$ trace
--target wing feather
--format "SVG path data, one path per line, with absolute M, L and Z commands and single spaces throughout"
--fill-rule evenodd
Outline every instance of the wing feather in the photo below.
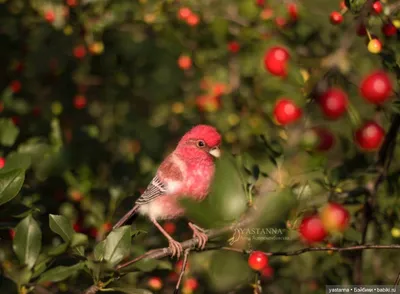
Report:
M 141 196 L 137 199 L 136 204 L 141 205 L 146 204 L 150 202 L 156 198 L 163 195 L 167 192 L 167 185 L 161 181 L 157 175 L 152 179 L 152 180 L 146 189 Z

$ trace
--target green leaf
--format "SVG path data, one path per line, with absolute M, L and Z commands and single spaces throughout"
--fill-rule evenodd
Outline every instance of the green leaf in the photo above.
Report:
M 12 199 L 17 195 L 21 188 L 23 184 L 25 178 L 25 174 L 23 170 L 21 169 L 17 169 L 4 173 L 0 173 L 0 205 L 4 204 Z
M 1 171 L 2 172 L 6 172 L 17 169 L 27 170 L 31 165 L 31 158 L 29 155 L 21 153 L 15 152 L 11 152 L 7 157 L 6 163 L 4 167 Z
M 77 272 L 83 269 L 85 263 L 81 262 L 72 266 L 59 266 L 52 269 L 42 274 L 38 282 L 43 282 L 47 281 L 56 282 L 62 281 L 66 279 Z
M 22 220 L 15 228 L 15 237 L 13 241 L 13 248 L 21 264 L 27 265 L 29 269 L 33 267 L 39 255 L 41 248 L 42 233 L 38 224 L 31 215 Z
M 94 256 L 97 261 L 102 261 L 104 257 L 104 253 L 105 249 L 106 240 L 103 240 L 95 246 L 94 251 Z
M 72 238 L 74 234 L 75 233 L 71 224 L 68 219 L 64 216 L 59 215 L 55 215 L 49 214 L 49 219 L 50 229 L 57 234 L 60 235 L 65 242 L 71 242 Z
M 32 273 L 29 268 L 25 267 L 21 268 L 15 267 L 17 268 L 13 268 L 10 272 L 9 270 L 8 275 L 12 281 L 13 280 L 20 288 L 20 286 L 28 283 L 32 277 Z
M 116 265 L 118 263 L 125 257 L 130 254 L 131 242 L 131 237 L 130 226 L 124 226 L 112 231 L 105 240 L 104 259 L 112 265 Z
M 72 235 L 71 246 L 72 247 L 83 246 L 87 246 L 88 244 L 88 239 L 87 235 L 80 233 L 75 233 Z
M 17 137 L 19 133 L 19 130 L 13 123 L 10 119 L 0 119 L 0 144 L 4 145 L 5 146 L 11 146 L 14 144 Z
M 51 248 L 48 250 L 48 254 L 51 256 L 57 256 L 66 252 L 69 246 L 69 244 L 67 243 L 63 243 L 59 245 Z

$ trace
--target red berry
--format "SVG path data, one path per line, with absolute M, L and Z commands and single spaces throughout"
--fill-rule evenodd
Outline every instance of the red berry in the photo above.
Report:
M 194 26 L 198 25 L 198 24 L 200 20 L 198 15 L 193 13 L 186 19 L 187 22 L 190 26 Z
M 342 23 L 343 19 L 343 17 L 341 13 L 336 11 L 335 11 L 330 14 L 330 20 L 332 24 L 337 25 L 341 23 Z
M 50 23 L 54 22 L 55 18 L 55 14 L 53 10 L 49 10 L 45 12 L 44 17 L 46 21 Z
M 287 7 L 288 12 L 290 17 L 292 21 L 297 21 L 298 17 L 298 8 L 296 4 L 297 3 L 289 3 Z
M 87 102 L 86 97 L 82 95 L 78 95 L 74 97 L 74 99 L 73 104 L 74 102 L 74 107 L 77 109 L 82 109 L 86 106 Z
M 189 292 L 194 291 L 199 287 L 199 283 L 198 283 L 197 279 L 193 278 L 188 278 L 185 282 L 183 286 L 184 289 Z
M 81 225 L 78 223 L 74 223 L 73 226 L 74 231 L 78 233 L 82 231 Z
M 262 270 L 264 268 L 268 265 L 268 258 L 266 254 L 260 251 L 253 251 L 250 255 L 248 259 L 248 264 L 253 270 L 258 271 Z
M 319 127 L 313 129 L 316 133 L 318 137 L 318 143 L 316 147 L 316 150 L 321 151 L 327 151 L 330 149 L 331 149 L 335 142 L 335 139 L 333 135 L 329 130 L 324 128 Z
M 91 228 L 89 231 L 89 235 L 94 238 L 97 238 L 98 234 L 98 232 L 97 228 Z
M 303 239 L 305 241 L 309 243 L 313 243 L 322 241 L 327 235 L 327 234 L 326 230 L 325 230 L 321 220 L 318 215 L 312 215 L 314 216 L 309 216 L 304 218 L 301 223 L 299 228 L 299 232 Z
M 302 115 L 302 110 L 292 101 L 288 99 L 282 98 L 280 99 L 279 99 L 275 105 L 274 112 L 273 112 L 275 120 L 280 124 L 282 125 L 286 125 L 294 122 L 299 119 Z
M 104 232 L 108 232 L 111 231 L 113 226 L 112 225 L 110 222 L 107 222 L 103 224 L 103 228 Z
M 394 24 L 390 22 L 385 24 L 384 24 L 382 28 L 382 31 L 385 36 L 389 37 L 393 36 L 397 34 L 397 28 L 393 25 Z
M 281 17 L 279 17 L 279 16 L 275 18 L 275 22 L 278 27 L 283 28 L 286 26 L 287 22 L 287 20 L 285 18 Z
M 169 234 L 172 235 L 175 233 L 176 229 L 176 225 L 172 222 L 165 222 L 163 226 L 164 230 Z
M 383 71 L 378 70 L 373 72 L 365 77 L 362 81 L 360 85 L 360 91 L 363 98 L 369 102 L 376 104 L 380 104 L 386 101 L 390 96 L 392 92 L 392 84 L 390 79 L 388 75 Z
M 264 63 L 265 67 L 270 73 L 274 75 L 283 77 L 287 76 L 287 63 L 290 58 L 290 56 L 288 52 L 285 48 L 278 46 L 269 49 L 265 54 L 264 59 Z
M 378 15 L 379 14 L 381 14 L 383 10 L 383 9 L 382 5 L 380 1 L 377 1 L 373 3 L 372 8 L 373 12 Z
M 181 69 L 186 70 L 190 69 L 192 65 L 192 61 L 190 57 L 186 55 L 181 55 L 178 59 L 178 64 Z
M 233 53 L 237 53 L 240 49 L 240 44 L 238 42 L 234 41 L 230 42 L 228 44 L 228 50 Z
M 11 118 L 14 125 L 19 125 L 20 123 L 20 117 L 16 116 L 12 116 Z
M 176 273 L 180 273 L 182 269 L 183 264 L 183 260 L 179 260 L 179 262 L 178 260 L 175 266 L 175 271 Z M 190 266 L 189 261 L 188 261 L 186 265 L 186 271 L 189 271 Z
M 331 119 L 336 119 L 343 115 L 347 108 L 348 104 L 348 99 L 347 94 L 338 88 L 331 88 L 319 97 L 319 102 L 321 109 L 325 116 Z
M 216 83 L 215 82 L 213 89 L 213 94 L 217 96 L 219 96 L 225 93 L 226 89 L 226 85 L 223 83 L 218 83 L 220 82 Z
M 188 18 L 192 13 L 192 11 L 187 7 L 183 7 L 179 9 L 178 14 L 178 18 L 182 20 L 187 20 Z
M 160 290 L 163 286 L 163 284 L 162 280 L 158 277 L 151 277 L 148 281 L 148 285 L 151 289 L 156 291 Z
M 365 36 L 367 34 L 367 30 L 365 25 L 364 24 L 360 24 L 357 29 L 357 35 L 360 36 Z
M 0 157 L 0 169 L 4 167 L 5 166 L 6 160 L 2 157 Z
M 13 80 L 12 82 L 11 80 L 10 86 L 11 90 L 13 93 L 17 93 L 21 91 L 22 86 L 21 82 L 17 80 Z
M 329 232 L 343 232 L 348 226 L 350 218 L 349 212 L 340 204 L 331 202 L 325 206 L 321 212 L 320 216 L 325 229 Z
M 366 151 L 373 151 L 379 148 L 385 136 L 385 132 L 383 128 L 374 121 L 369 121 L 364 123 L 360 128 L 356 130 L 355 134 L 355 138 L 356 142 L 360 148 Z
M 73 50 L 73 54 L 77 59 L 81 59 L 85 57 L 86 53 L 86 49 L 84 45 L 80 45 L 76 46 Z
M 12 240 L 16 237 L 15 236 L 16 233 L 14 229 L 10 229 L 9 232 L 10 237 Z
M 78 5 L 77 0 L 67 0 L 66 2 L 68 6 L 73 7 L 77 6 Z
M 256 0 L 256 5 L 260 7 L 264 7 L 265 3 L 265 0 Z
M 270 279 L 273 277 L 274 273 L 274 269 L 272 267 L 268 266 L 265 267 L 265 268 L 261 270 L 261 275 L 263 278 Z

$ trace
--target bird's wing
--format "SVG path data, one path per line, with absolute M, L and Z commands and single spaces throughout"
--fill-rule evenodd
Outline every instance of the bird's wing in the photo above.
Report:
M 165 194 L 167 191 L 167 184 L 163 183 L 159 178 L 157 174 L 152 180 L 146 189 L 141 196 L 137 199 L 136 204 L 141 205 L 146 204 L 158 197 Z
M 141 205 L 146 204 L 152 201 L 156 198 L 174 190 L 173 187 L 168 187 L 168 182 L 173 183 L 178 183 L 183 181 L 183 172 L 185 168 L 184 163 L 176 155 L 172 154 L 167 157 L 161 165 L 156 175 L 143 193 L 136 202 L 136 204 Z

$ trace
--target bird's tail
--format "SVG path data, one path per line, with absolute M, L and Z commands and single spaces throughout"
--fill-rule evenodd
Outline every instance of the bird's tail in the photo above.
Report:
M 135 205 L 132 209 L 125 214 L 113 227 L 113 229 L 116 229 L 123 225 L 126 222 L 131 218 L 134 213 L 138 210 L 139 206 L 140 205 Z

